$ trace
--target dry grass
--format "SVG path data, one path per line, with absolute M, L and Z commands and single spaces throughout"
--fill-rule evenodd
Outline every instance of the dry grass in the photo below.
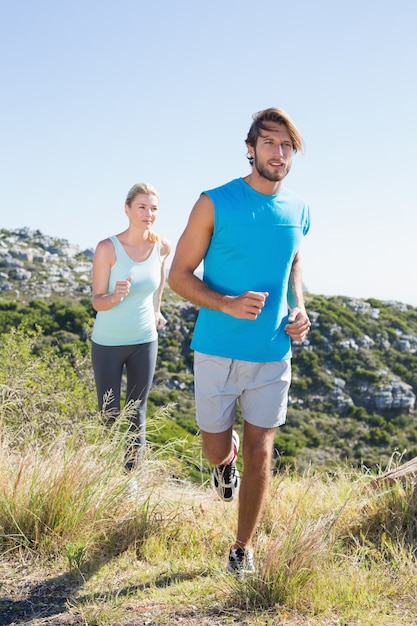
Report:
M 187 626 L 277 626 L 408 626 L 415 623 L 417 604 L 417 572 L 415 550 L 417 543 L 417 496 L 414 484 L 407 482 L 371 488 L 372 476 L 340 470 L 339 474 L 306 472 L 303 476 L 286 474 L 274 477 L 265 513 L 254 543 L 258 574 L 239 582 L 225 572 L 225 559 L 236 528 L 236 504 L 218 501 L 207 484 L 193 485 L 181 480 L 184 454 L 200 456 L 199 447 L 179 442 L 147 450 L 143 462 L 133 476 L 123 472 L 125 450 L 129 443 L 127 424 L 131 407 L 126 407 L 116 424 L 109 429 L 85 407 L 91 384 L 85 369 L 77 377 L 73 365 L 60 363 L 52 355 L 35 357 L 32 338 L 18 332 L 9 334 L 0 348 L 0 607 L 0 625 L 149 626 L 163 624 Z M 159 428 L 169 411 L 169 406 L 149 422 L 148 428 Z
M 417 600 L 417 569 L 414 555 L 416 494 L 410 486 L 383 487 L 379 492 L 369 487 L 370 477 L 345 473 L 330 477 L 319 474 L 274 477 L 265 515 L 256 538 L 255 549 L 259 566 L 257 575 L 238 582 L 224 572 L 225 559 L 235 526 L 236 505 L 217 501 L 208 485 L 199 487 L 172 479 L 166 457 L 149 450 L 144 463 L 135 475 L 138 490 L 132 501 L 130 477 L 122 473 L 123 437 L 120 430 L 106 438 L 102 432 L 80 445 L 78 440 L 64 437 L 53 444 L 27 449 L 22 456 L 3 442 L 0 464 L 1 579 L 0 624 L 20 623 L 36 616 L 36 624 L 85 624 L 91 626 L 130 626 L 142 624 L 223 625 L 229 624 L 374 626 L 413 623 Z

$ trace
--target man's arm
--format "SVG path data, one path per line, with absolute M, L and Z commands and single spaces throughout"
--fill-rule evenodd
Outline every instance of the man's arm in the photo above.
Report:
M 311 324 L 306 312 L 304 301 L 302 278 L 302 270 L 300 257 L 298 251 L 293 259 L 288 288 L 288 304 L 290 308 L 289 324 L 284 328 L 288 335 L 295 341 L 301 341 L 305 338 L 309 331 Z
M 208 308 L 220 310 L 221 302 L 221 295 L 208 288 L 194 273 L 204 257 L 208 249 L 213 231 L 214 213 L 213 206 L 210 199 L 206 195 L 202 195 L 193 207 L 186 227 L 178 242 L 168 278 L 169 286 L 176 292 L 194 304 Z
M 288 304 L 291 310 L 297 308 L 305 312 L 302 278 L 302 270 L 299 252 L 297 252 L 293 260 L 288 287 Z
M 214 210 L 212 202 L 208 196 L 203 193 L 194 206 L 186 227 L 178 243 L 168 279 L 169 286 L 180 295 L 196 305 L 223 312 L 237 318 L 254 320 L 263 308 L 267 293 L 249 291 L 237 296 L 222 294 L 210 288 L 193 273 L 203 260 L 210 244 L 214 226 Z

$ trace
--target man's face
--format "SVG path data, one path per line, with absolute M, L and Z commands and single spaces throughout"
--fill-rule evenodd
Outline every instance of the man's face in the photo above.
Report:
M 257 139 L 255 147 L 248 146 L 248 152 L 254 158 L 253 166 L 260 176 L 271 182 L 277 182 L 282 180 L 290 172 L 292 161 L 292 156 L 294 151 L 292 141 L 285 125 L 271 122 L 268 125 L 268 130 L 262 130 Z

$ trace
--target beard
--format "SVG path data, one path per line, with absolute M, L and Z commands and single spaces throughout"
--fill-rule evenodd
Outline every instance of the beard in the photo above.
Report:
M 291 167 L 290 163 L 285 166 L 283 170 L 270 170 L 266 164 L 259 161 L 255 152 L 253 165 L 257 171 L 260 176 L 271 182 L 278 182 L 284 179 L 289 172 Z

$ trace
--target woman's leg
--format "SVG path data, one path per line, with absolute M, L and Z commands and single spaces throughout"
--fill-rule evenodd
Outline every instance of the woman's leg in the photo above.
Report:
M 125 346 L 105 346 L 92 342 L 91 354 L 97 394 L 99 409 L 106 417 L 109 424 L 113 423 L 120 412 L 120 388 L 125 356 Z
M 126 363 L 127 385 L 127 391 L 126 402 L 139 400 L 140 402 L 136 412 L 131 419 L 133 428 L 135 432 L 131 457 L 127 464 L 128 469 L 135 467 L 140 461 L 146 439 L 146 412 L 148 395 L 153 381 L 156 364 L 158 344 L 157 339 L 153 342 L 131 346 L 131 351 Z

